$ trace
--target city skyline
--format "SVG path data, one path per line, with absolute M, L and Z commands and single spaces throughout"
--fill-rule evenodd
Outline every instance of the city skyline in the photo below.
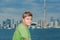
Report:
M 2 23 L 0 25 L 0 29 L 15 29 L 18 25 L 19 24 L 23 21 L 19 20 L 16 20 L 7 18 L 6 20 L 2 21 Z M 51 17 L 49 22 L 46 24 L 46 28 L 60 28 L 60 19 L 55 19 L 52 17 Z M 38 22 L 32 22 L 32 23 L 29 28 L 43 28 L 43 21 L 41 20 L 36 21 Z
M 43 16 L 44 12 L 43 14 L 44 8 L 44 0 L 0 0 L 0 23 L 3 19 L 4 20 L 8 18 L 14 19 L 13 18 L 16 20 L 21 20 L 22 13 L 25 11 L 31 11 L 33 15 L 33 21 L 37 21 L 38 18 L 38 20 L 43 19 Z M 49 17 L 60 18 L 60 0 L 46 0 L 46 13 L 47 17 L 46 15 L 47 19 L 49 19 L 51 18 Z

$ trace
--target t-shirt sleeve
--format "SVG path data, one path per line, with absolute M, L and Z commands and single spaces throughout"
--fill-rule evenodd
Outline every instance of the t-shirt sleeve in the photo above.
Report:
M 18 25 L 18 30 L 21 35 L 23 38 L 27 38 L 28 40 L 29 36 L 28 32 L 25 27 L 19 26 Z
M 20 40 L 20 37 L 18 32 L 16 31 L 15 30 L 12 40 Z

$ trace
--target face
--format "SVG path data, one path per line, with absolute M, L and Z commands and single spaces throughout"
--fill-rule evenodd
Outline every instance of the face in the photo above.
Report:
M 30 16 L 23 18 L 23 23 L 28 26 L 30 26 L 32 22 L 32 17 Z

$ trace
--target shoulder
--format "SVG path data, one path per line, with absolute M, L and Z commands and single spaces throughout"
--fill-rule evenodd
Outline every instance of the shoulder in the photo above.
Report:
M 18 29 L 24 29 L 26 27 L 21 23 L 15 28 Z

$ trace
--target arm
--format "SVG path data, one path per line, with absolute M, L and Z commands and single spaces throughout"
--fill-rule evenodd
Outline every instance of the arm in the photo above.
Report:
M 30 39 L 24 38 L 24 40 L 32 40 Z
M 19 26 L 21 27 L 18 27 L 19 34 L 20 32 L 24 40 L 32 40 L 30 38 L 30 34 L 29 36 L 28 32 L 25 27 Z

